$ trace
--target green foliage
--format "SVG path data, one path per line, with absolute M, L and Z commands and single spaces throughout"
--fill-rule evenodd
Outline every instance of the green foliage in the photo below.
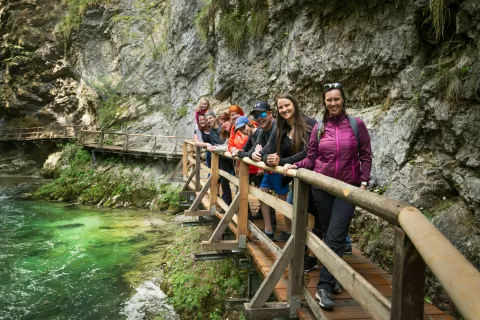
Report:
M 245 48 L 246 44 L 247 29 L 246 27 L 247 17 L 243 15 L 233 12 L 235 13 L 231 13 L 223 14 L 220 18 L 219 25 L 218 27 L 220 31 L 224 36 L 228 47 L 238 54 Z
M 121 103 L 122 98 L 116 94 L 112 94 L 107 96 L 102 101 L 101 106 L 98 111 L 98 121 L 101 128 L 105 128 L 111 126 L 114 121 L 117 114 L 123 110 Z
M 161 207 L 166 207 L 175 208 L 179 206 L 180 198 L 179 192 L 180 193 L 181 192 L 181 188 L 177 187 L 178 188 L 175 188 L 170 185 L 162 185 L 160 188 L 160 192 L 162 195 L 158 202 Z
M 96 4 L 99 4 L 103 2 L 108 3 L 108 0 L 63 0 L 63 2 L 67 8 L 67 12 L 65 16 L 61 20 L 57 26 L 58 29 L 66 42 L 69 39 L 71 32 L 77 29 L 81 22 L 82 18 L 89 6 Z
M 245 48 L 249 35 L 255 40 L 260 40 L 267 31 L 269 14 L 268 13 L 268 2 L 265 0 L 237 0 L 233 1 L 219 0 L 207 0 L 204 7 L 200 11 L 195 18 L 195 22 L 198 32 L 205 42 L 212 30 L 215 31 L 215 20 L 217 13 L 221 12 L 217 30 L 225 37 L 226 45 L 238 54 Z
M 250 19 L 251 19 L 249 24 L 248 26 L 248 30 L 249 32 L 255 40 L 260 40 L 266 32 L 267 31 L 268 23 L 268 10 L 263 9 L 256 12 L 252 12 Z
M 211 230 L 202 230 L 196 229 L 179 230 L 175 238 L 176 243 L 166 250 L 164 266 L 164 274 L 168 276 L 162 284 L 162 288 L 167 294 L 171 303 L 181 318 L 196 319 L 223 319 L 225 304 L 225 296 L 242 296 L 246 288 L 246 274 L 237 268 L 234 260 L 227 260 L 196 262 L 191 258 L 191 253 L 199 250 L 200 243 Z
M 178 116 L 183 118 L 184 117 L 188 114 L 188 110 L 189 110 L 188 106 L 181 106 L 181 107 L 177 109 L 177 112 Z

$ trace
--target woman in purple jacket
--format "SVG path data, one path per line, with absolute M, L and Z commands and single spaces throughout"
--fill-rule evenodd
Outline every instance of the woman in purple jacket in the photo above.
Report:
M 326 84 L 323 96 L 325 103 L 325 108 L 321 127 L 318 128 L 320 122 L 313 128 L 310 138 L 306 158 L 292 165 L 286 164 L 283 168 L 306 168 L 364 189 L 366 189 L 370 176 L 372 160 L 370 138 L 366 127 L 362 120 L 355 118 L 350 118 L 345 111 L 345 97 L 341 83 Z M 325 236 L 324 242 L 340 257 L 344 256 L 345 238 L 348 232 L 350 223 L 354 213 L 355 206 L 344 199 L 334 196 L 320 189 L 312 188 L 312 191 L 318 214 Z M 334 304 L 331 298 L 331 293 L 340 293 L 341 287 L 331 273 L 323 266 L 321 270 L 316 296 L 321 307 L 328 308 L 333 308 Z M 351 121 L 356 121 L 356 129 L 351 125 Z

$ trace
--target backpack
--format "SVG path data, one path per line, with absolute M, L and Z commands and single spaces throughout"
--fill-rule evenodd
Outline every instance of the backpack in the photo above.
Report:
M 359 153 L 360 150 L 360 140 L 358 130 L 357 122 L 355 117 L 351 116 L 347 116 L 354 134 L 357 142 L 357 147 Z M 318 121 L 317 134 L 317 143 L 318 145 L 321 135 L 321 129 L 323 125 L 323 121 L 321 120 Z

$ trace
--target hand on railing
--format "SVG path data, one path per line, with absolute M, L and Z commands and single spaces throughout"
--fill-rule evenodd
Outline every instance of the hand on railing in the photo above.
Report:
M 236 148 L 234 146 L 230 152 L 232 156 L 232 157 L 236 157 L 238 154 L 239 150 Z
M 267 157 L 266 163 L 270 166 L 274 167 L 279 165 L 280 159 L 280 158 L 277 153 L 272 153 L 274 154 L 269 154 Z
M 297 166 L 293 164 L 287 164 L 289 163 L 285 164 L 283 167 L 285 177 L 286 176 L 289 169 L 297 169 Z
M 257 162 L 262 161 L 261 155 L 259 151 L 256 151 L 252 153 L 252 158 L 251 156 L 252 160 L 253 160 Z

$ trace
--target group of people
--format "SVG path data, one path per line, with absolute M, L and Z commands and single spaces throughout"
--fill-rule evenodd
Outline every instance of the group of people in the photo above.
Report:
M 363 120 L 348 115 L 346 111 L 346 98 L 342 85 L 337 82 L 324 85 L 323 101 L 324 105 L 322 117 L 318 121 L 301 114 L 299 104 L 293 95 L 285 93 L 275 98 L 276 114 L 267 102 L 261 101 L 255 104 L 249 116 L 245 116 L 243 109 L 237 105 L 230 106 L 227 113 L 216 116 L 211 110 L 208 98 L 201 98 L 196 111 L 196 127 L 194 137 L 197 146 L 207 148 L 206 164 L 210 166 L 211 151 L 229 151 L 232 155 L 242 158 L 247 157 L 255 161 L 262 161 L 272 167 L 283 166 L 285 173 L 290 169 L 305 168 L 342 181 L 366 190 L 370 177 L 372 157 L 370 138 Z M 356 207 L 347 201 L 312 186 L 310 191 L 311 207 L 308 212 L 316 212 L 318 217 L 314 232 L 322 238 L 327 246 L 341 258 L 344 254 L 351 254 L 351 244 L 348 231 Z M 293 185 L 290 178 L 275 172 L 264 172 L 256 166 L 250 166 L 250 182 L 265 192 L 274 191 L 279 198 L 293 204 Z M 320 273 L 316 296 L 321 307 L 329 309 L 335 307 L 330 295 L 341 293 L 342 287 L 324 265 Z M 261 215 L 264 220 L 264 233 L 273 241 L 287 241 L 290 236 L 291 221 L 285 217 L 286 229 L 274 237 L 276 225 L 276 216 L 274 210 L 264 203 L 260 202 Z M 221 177 L 222 198 L 228 205 L 232 201 L 229 181 Z M 316 258 L 311 254 L 305 257 L 304 268 L 307 272 L 319 267 Z M 220 157 L 220 169 L 234 174 L 234 164 L 231 159 Z M 249 212 L 249 219 L 256 218 Z

